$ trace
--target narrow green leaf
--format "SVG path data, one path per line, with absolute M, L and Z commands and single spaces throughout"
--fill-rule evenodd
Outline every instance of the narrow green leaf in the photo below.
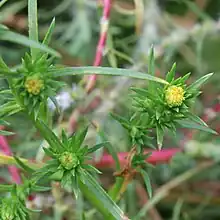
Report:
M 37 0 L 28 0 L 28 21 L 29 35 L 29 39 L 34 41 L 38 42 L 38 26 L 37 9 Z M 37 57 L 38 50 L 35 48 L 31 47 L 31 52 L 33 60 L 34 59 Z
M 50 99 L 52 101 L 56 108 L 58 114 L 62 113 L 61 112 L 60 107 L 58 103 L 56 98 L 51 96 Z
M 17 73 L 10 70 L 10 69 L 3 60 L 1 56 L 0 58 L 0 77 L 3 77 L 1 76 L 5 77 L 15 75 L 17 75 Z M 1 35 L 3 34 L 0 34 L 0 38 L 1 40 Z
M 153 45 L 150 49 L 149 57 L 148 62 L 148 72 L 149 74 L 154 76 L 155 74 L 155 63 L 154 56 L 154 52 Z
M 154 55 L 154 51 L 153 46 L 150 48 L 150 52 L 148 58 L 148 72 L 150 75 L 155 76 L 155 64 Z M 150 81 L 148 84 L 148 91 L 153 92 L 154 92 L 156 87 L 154 82 Z
M 80 193 L 78 183 L 78 179 L 76 175 L 72 176 L 72 178 L 73 190 L 72 190 L 74 194 L 76 199 L 78 199 L 79 193 Z
M 6 131 L 4 130 L 0 130 L 0 135 L 4 136 L 8 136 L 16 134 L 13 132 Z
M 142 168 L 140 172 L 144 180 L 146 187 L 149 197 L 150 198 L 152 198 L 152 189 L 149 176 L 147 172 L 144 170 Z
M 145 89 L 133 87 L 130 87 L 130 91 L 131 90 L 137 93 L 142 96 L 146 97 L 148 94 L 150 92 Z
M 0 184 L 0 192 L 10 192 L 12 190 L 14 186 L 12 185 Z
M 6 70 L 10 71 L 10 69 L 9 68 L 3 60 L 1 56 L 0 58 L 0 70 L 3 71 L 1 70 Z
M 0 7 L 1 7 L 9 0 L 2 0 L 0 3 Z
M 19 159 L 18 157 L 14 156 L 14 158 L 17 164 L 24 170 L 29 173 L 31 173 L 35 172 L 34 169 L 33 169 Z
M 182 2 L 186 4 L 186 5 L 189 9 L 191 11 L 201 19 L 205 21 L 210 21 L 210 22 L 212 21 L 212 17 L 209 16 L 208 13 L 207 13 L 198 6 L 199 5 L 195 3 L 195 2 L 187 0 L 183 0 Z
M 62 150 L 64 147 L 60 140 L 59 139 L 56 135 L 43 121 L 37 120 L 36 121 L 36 127 L 40 130 L 41 134 L 52 148 L 55 148 L 55 150 L 62 151 Z
M 0 117 L 3 117 L 1 118 L 6 117 L 12 115 L 22 110 L 20 106 L 13 101 L 9 102 L 8 102 L 0 106 Z
M 55 19 L 54 17 L 50 25 L 46 34 L 42 43 L 45 45 L 49 45 L 50 39 L 51 41 L 52 34 L 54 30 L 55 26 Z
M 128 120 L 125 118 L 113 113 L 111 113 L 109 114 L 125 128 L 128 129 L 130 128 L 130 124 Z
M 38 49 L 42 51 L 46 52 L 54 56 L 59 57 L 60 57 L 60 54 L 54 50 L 38 42 L 36 42 L 32 40 L 27 38 L 27 37 L 17 33 L 15 33 L 11 31 L 4 31 L 4 33 L 1 33 L 0 36 L 0 40 L 8 41 L 11 42 L 19 44 L 33 48 Z
M 56 159 L 57 157 L 51 150 L 45 147 L 43 147 L 43 149 L 46 155 L 52 158 Z
M 83 167 L 82 168 L 86 169 L 87 171 L 92 172 L 99 174 L 102 174 L 102 172 L 98 170 L 98 169 L 93 166 L 89 164 L 85 164 L 81 166 Z
M 180 220 L 181 218 L 181 214 L 180 216 L 181 212 L 181 209 L 183 205 L 183 200 L 180 198 L 177 202 L 175 206 L 174 207 L 172 218 L 172 220 Z
M 4 120 L 0 119 L 0 123 L 1 125 L 5 125 L 8 126 L 10 124 Z
M 171 69 L 167 74 L 166 76 L 166 80 L 167 82 L 171 82 L 174 78 L 176 70 L 176 63 L 174 63 Z
M 201 118 L 196 115 L 195 115 L 190 112 L 189 112 L 185 114 L 188 118 L 189 119 L 195 122 L 196 123 L 200 124 L 204 126 L 208 127 L 208 126 Z
M 189 90 L 193 90 L 198 89 L 214 74 L 212 73 L 208 73 L 210 74 L 207 74 L 204 76 L 200 78 L 193 83 L 188 87 Z
M 64 129 L 62 129 L 62 142 L 64 145 L 65 146 L 69 145 L 68 144 L 68 138 Z
M 31 187 L 32 191 L 37 192 L 44 192 L 52 190 L 51 189 L 51 187 L 40 186 L 38 185 L 34 185 Z
M 187 119 L 182 119 L 184 120 L 178 120 L 176 121 L 180 127 L 187 128 L 195 129 L 207 132 L 214 134 L 218 134 L 217 132 L 206 126 L 199 124 L 196 123 L 192 121 Z
M 105 143 L 106 144 L 111 142 L 108 141 L 104 142 L 97 144 L 92 147 L 88 149 L 88 153 L 92 153 L 103 147 L 104 147 Z
M 119 159 L 117 153 L 115 149 L 108 140 L 105 135 L 104 131 L 100 128 L 99 127 L 98 133 L 99 134 L 97 134 L 100 139 L 100 142 L 106 142 L 106 144 L 105 145 L 110 155 L 111 155 L 115 162 L 116 166 L 116 170 L 120 170 L 120 164 Z
M 0 92 L 0 96 L 2 94 L 6 95 L 4 94 L 8 95 L 11 95 L 12 93 L 13 92 L 9 89 L 4 89 L 6 90 L 1 90 Z
M 188 73 L 181 78 L 181 82 L 183 83 L 187 82 L 185 81 L 188 80 L 189 76 L 190 78 L 191 72 Z
M 75 146 L 75 150 L 79 149 L 83 142 L 88 131 L 88 126 L 86 127 L 85 128 L 81 130 L 76 132 L 75 137 L 75 143 L 73 144 L 75 144 L 74 148 Z
M 164 135 L 164 131 L 158 124 L 156 128 L 157 137 L 157 141 L 158 149 L 161 150 L 163 142 Z
M 162 79 L 151 75 L 146 73 L 142 73 L 127 69 L 114 68 L 106 67 L 93 67 L 87 66 L 89 67 L 70 67 L 52 68 L 47 72 L 56 77 L 71 75 L 94 75 L 92 74 L 100 75 L 119 76 L 124 76 L 131 77 L 139 79 L 144 79 L 161 83 L 166 84 L 168 84 L 169 83 Z
M 95 178 L 86 171 L 82 171 L 80 174 L 80 178 L 90 190 L 102 203 L 106 210 L 107 211 L 112 215 L 118 220 L 125 219 L 125 215 L 124 213 L 110 197 L 104 190 L 100 185 L 95 179 Z

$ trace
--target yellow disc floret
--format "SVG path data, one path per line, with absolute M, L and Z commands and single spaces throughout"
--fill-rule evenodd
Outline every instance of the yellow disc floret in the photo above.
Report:
M 37 95 L 39 94 L 41 90 L 44 86 L 43 80 L 42 80 L 38 77 L 34 76 L 32 77 L 28 77 L 25 82 L 25 87 L 26 89 L 30 94 Z
M 170 86 L 165 92 L 165 99 L 167 103 L 170 107 L 175 107 L 180 106 L 183 102 L 185 98 L 184 97 L 184 89 L 182 87 L 178 86 Z

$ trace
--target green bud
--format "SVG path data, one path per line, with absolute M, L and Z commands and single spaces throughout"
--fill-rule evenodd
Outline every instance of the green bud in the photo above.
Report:
M 70 170 L 78 166 L 79 165 L 79 161 L 77 156 L 76 155 L 76 154 L 68 152 L 64 152 L 59 158 L 59 160 L 61 164 L 65 169 Z

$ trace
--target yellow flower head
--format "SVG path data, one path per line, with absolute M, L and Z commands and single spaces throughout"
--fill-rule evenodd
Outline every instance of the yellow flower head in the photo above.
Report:
M 170 86 L 165 92 L 165 99 L 167 103 L 170 107 L 175 107 L 180 106 L 183 102 L 185 98 L 184 97 L 184 89 L 182 87 L 176 86 Z
M 39 77 L 34 76 L 32 77 L 28 77 L 25 82 L 25 87 L 28 92 L 34 95 L 38 95 L 39 94 L 41 90 L 44 86 L 43 80 L 39 79 Z

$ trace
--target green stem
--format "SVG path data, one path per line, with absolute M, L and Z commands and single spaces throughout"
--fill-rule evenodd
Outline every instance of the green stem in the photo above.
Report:
M 116 180 L 116 181 L 113 186 L 109 191 L 109 194 L 112 199 L 117 202 L 119 200 L 120 196 L 119 194 L 123 185 L 124 180 L 125 179 L 121 177 L 117 177 Z
M 105 209 L 105 206 L 104 208 L 102 201 L 98 199 L 88 187 L 80 181 L 79 180 L 79 185 L 80 189 L 85 197 L 99 212 L 103 215 L 104 219 L 107 219 L 109 211 Z
M 29 39 L 34 41 L 38 42 L 38 29 L 37 12 L 37 0 L 28 0 L 28 16 L 29 34 Z M 36 59 L 38 51 L 38 49 L 31 47 L 31 52 L 33 60 L 34 59 Z

